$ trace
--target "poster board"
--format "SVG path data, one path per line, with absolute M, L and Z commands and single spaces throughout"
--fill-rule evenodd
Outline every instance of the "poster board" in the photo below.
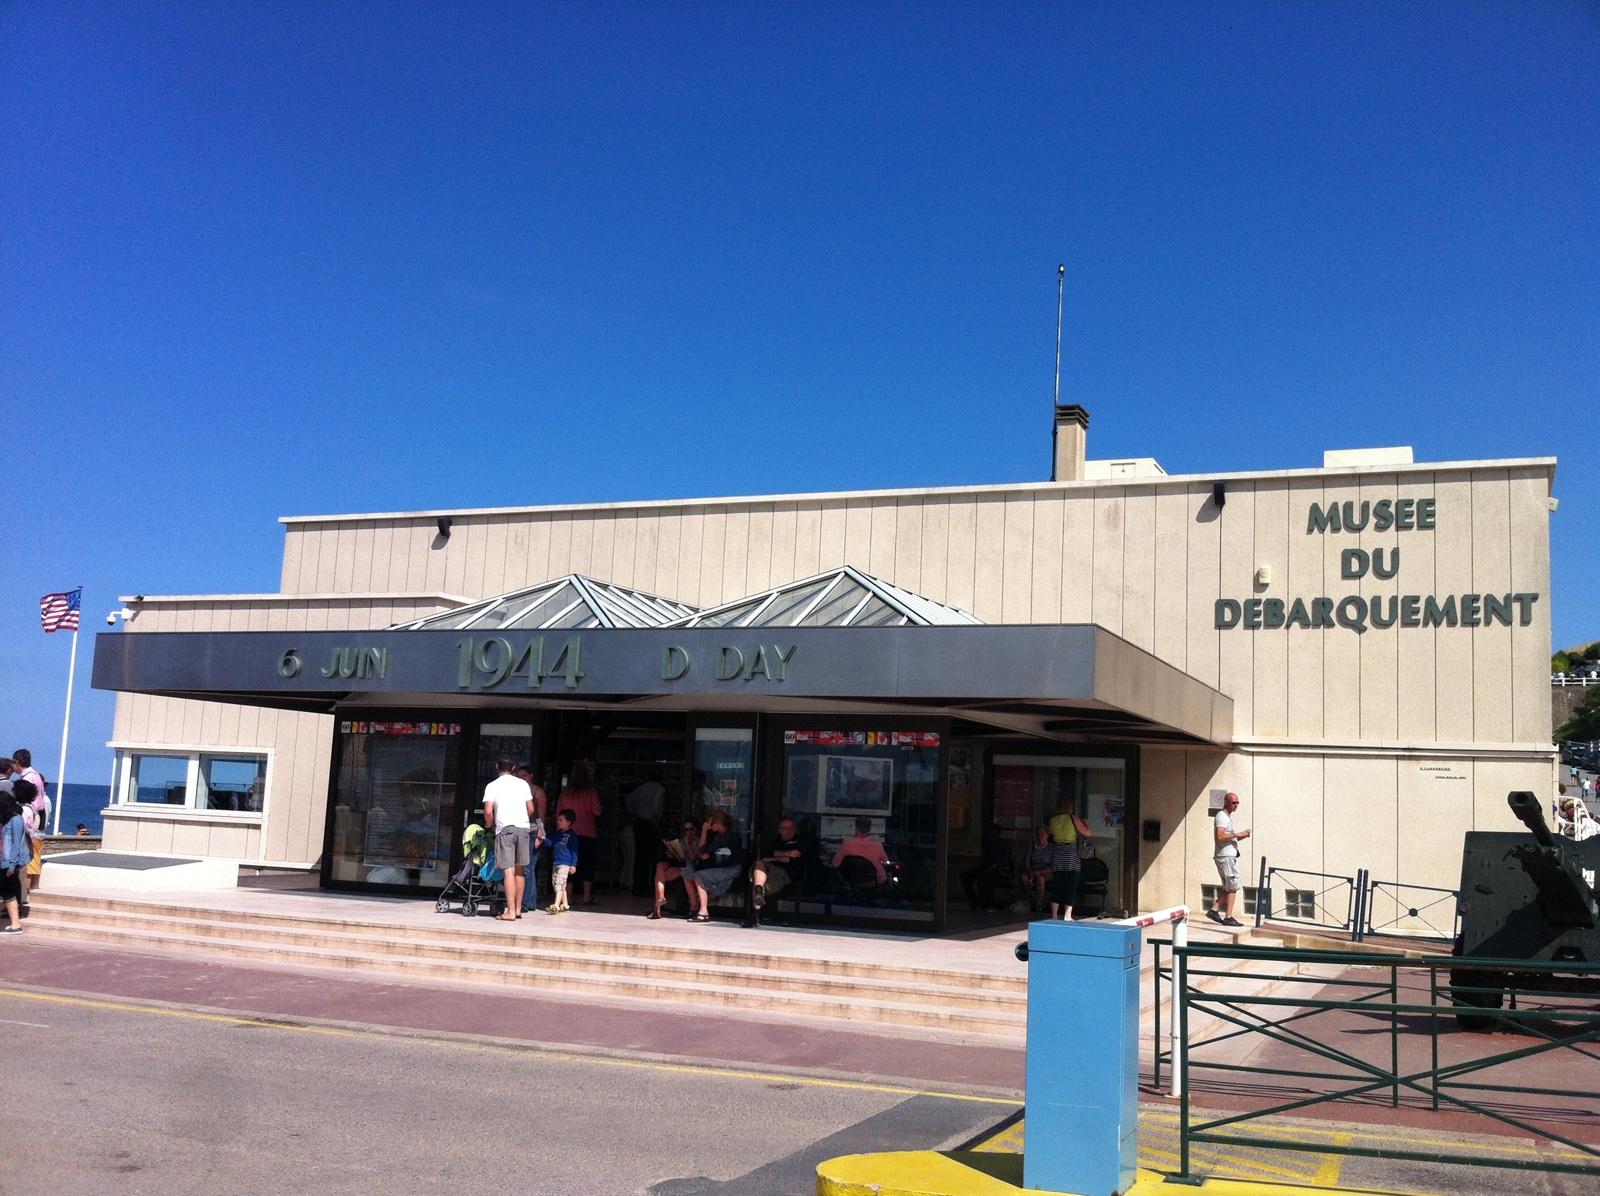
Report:
M 887 758 L 847 756 L 825 756 L 821 758 L 823 766 L 822 811 L 833 814 L 852 814 L 887 816 L 892 807 L 893 761 Z

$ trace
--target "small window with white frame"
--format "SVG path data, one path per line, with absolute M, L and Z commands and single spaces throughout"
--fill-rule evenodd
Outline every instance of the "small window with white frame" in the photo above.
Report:
M 251 752 L 186 753 L 126 749 L 116 752 L 116 802 L 124 805 L 210 813 L 259 815 L 263 810 L 266 782 L 267 756 Z
M 201 809 L 254 813 L 261 813 L 265 784 L 265 757 L 241 754 L 203 754 L 199 757 L 196 807 Z

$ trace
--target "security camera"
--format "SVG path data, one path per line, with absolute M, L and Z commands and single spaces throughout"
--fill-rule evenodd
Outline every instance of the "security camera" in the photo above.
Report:
M 117 612 L 114 611 L 107 614 L 106 619 L 107 626 L 115 627 L 118 616 Z

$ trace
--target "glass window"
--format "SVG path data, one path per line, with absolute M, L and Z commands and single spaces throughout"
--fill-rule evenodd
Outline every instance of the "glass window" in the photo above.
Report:
M 182 807 L 188 805 L 189 769 L 190 759 L 186 756 L 132 754 L 129 758 L 127 801 Z
M 690 789 L 689 810 L 693 817 L 704 820 L 713 809 L 722 809 L 733 817 L 736 834 L 743 840 L 749 836 L 753 786 L 753 731 L 746 728 L 698 728 L 695 733 L 694 760 Z
M 786 626 L 814 599 L 828 582 L 824 582 L 802 587 L 778 596 L 772 605 L 761 617 L 761 625 Z
M 525 766 L 538 775 L 538 763 L 535 759 L 534 727 L 530 724 L 483 723 L 480 727 L 479 745 L 473 792 L 469 796 L 468 807 L 481 819 L 482 796 L 486 787 L 498 774 L 498 759 L 508 758 L 518 765 Z
M 937 794 L 942 736 L 930 731 L 866 731 L 812 728 L 784 731 L 783 803 L 770 820 L 769 833 L 775 829 L 778 815 L 793 819 L 808 850 L 805 872 L 791 886 L 791 899 L 808 918 L 832 914 L 911 922 L 930 922 L 934 916 L 934 874 L 937 858 Z
M 1242 913 L 1253 917 L 1258 911 L 1258 904 L 1263 917 L 1271 917 L 1270 903 L 1261 904 L 1261 892 L 1257 887 L 1245 886 L 1242 890 Z M 1217 884 L 1201 884 L 1201 904 L 1204 909 L 1209 909 L 1215 906 L 1221 895 L 1221 887 Z
M 858 606 L 867 593 L 862 587 L 852 582 L 841 580 L 809 615 L 799 622 L 803 626 L 827 626 L 840 622 Z
M 1047 825 L 1051 817 L 1066 807 L 1084 819 L 1093 834 L 1091 853 L 1101 862 L 1093 868 L 1098 874 L 1103 866 L 1107 887 L 1105 905 L 1112 910 L 1129 910 L 1133 904 L 1124 889 L 1126 763 L 1120 758 L 1034 755 L 995 755 L 993 773 L 993 815 L 1015 861 L 1027 850 L 1035 825 Z
M 519 600 L 515 608 L 508 606 L 507 611 L 516 614 L 514 621 L 506 624 L 509 628 L 528 629 L 541 628 L 575 604 L 577 609 L 588 613 L 588 609 L 571 583 L 563 583 L 530 605 L 526 600 Z
M 199 759 L 197 805 L 201 809 L 261 813 L 265 787 L 265 758 L 258 756 L 202 755 Z
M 456 789 L 461 727 L 454 723 L 343 720 L 339 723 L 340 763 L 331 800 L 333 808 L 333 831 L 328 873 L 331 881 L 441 888 L 446 884 L 453 842 L 459 835 Z

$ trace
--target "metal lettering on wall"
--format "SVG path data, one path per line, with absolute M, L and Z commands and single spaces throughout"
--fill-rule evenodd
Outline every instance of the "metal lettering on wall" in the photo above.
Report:
M 584 676 L 582 636 L 573 634 L 556 645 L 548 645 L 543 635 L 524 639 L 503 636 L 465 637 L 456 641 L 456 689 L 489 690 L 520 683 L 530 689 L 542 689 L 550 678 L 559 678 L 568 690 L 579 688 Z M 704 652 L 699 658 L 685 645 L 666 645 L 660 652 L 660 680 L 671 683 L 682 680 L 693 672 L 723 682 L 750 682 L 760 677 L 773 682 L 784 682 L 797 646 L 758 643 L 750 645 L 722 645 Z M 315 669 L 323 679 L 381 680 L 388 677 L 391 649 L 366 646 L 335 646 L 326 662 Z M 277 672 L 284 680 L 299 677 L 305 666 L 297 647 L 289 647 L 277 656 Z
M 389 651 L 385 648 L 339 646 L 334 648 L 328 661 L 317 670 L 324 679 L 383 679 L 388 675 Z M 297 649 L 291 647 L 280 654 L 277 665 L 278 674 L 285 679 L 297 678 L 304 666 Z
M 1309 629 L 1342 627 L 1363 635 L 1368 629 L 1456 627 L 1531 625 L 1538 594 L 1529 592 L 1433 594 L 1315 596 L 1310 598 L 1219 598 L 1214 605 L 1215 629 L 1275 630 L 1297 627 Z M 1375 532 L 1434 531 L 1437 522 L 1434 498 L 1310 504 L 1306 535 L 1357 534 L 1369 528 Z M 1401 549 L 1396 547 L 1346 548 L 1340 552 L 1340 580 L 1355 582 L 1369 576 L 1381 580 L 1395 579 L 1400 573 Z
M 786 681 L 788 665 L 797 647 L 792 644 L 786 649 L 776 644 L 757 644 L 752 647 L 720 646 L 711 655 L 712 676 L 719 681 L 750 681 L 759 676 L 778 682 Z M 662 649 L 660 676 L 666 682 L 678 681 L 689 675 L 694 666 L 694 659 L 687 648 L 677 645 L 668 645 Z
M 548 677 L 562 677 L 568 690 L 577 688 L 583 677 L 581 636 L 573 635 L 564 640 L 554 654 L 547 659 L 545 639 L 541 635 L 515 644 L 507 637 L 495 636 L 480 638 L 467 637 L 458 641 L 457 687 L 463 689 L 492 689 L 507 682 L 516 683 L 519 679 L 530 689 L 542 688 Z

